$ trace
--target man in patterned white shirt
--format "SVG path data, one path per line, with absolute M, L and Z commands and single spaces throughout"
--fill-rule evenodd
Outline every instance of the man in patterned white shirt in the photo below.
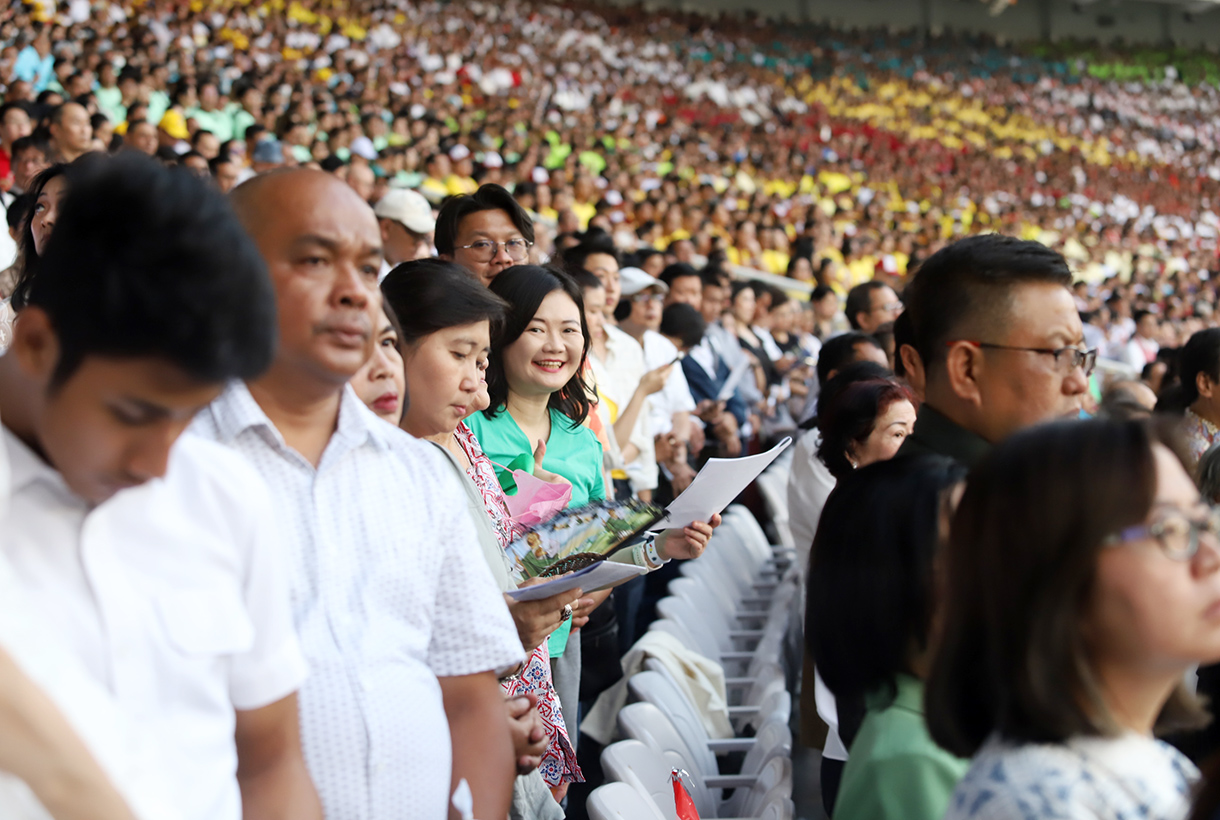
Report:
M 524 656 L 516 630 L 479 549 L 463 492 L 440 453 L 372 415 L 347 384 L 372 352 L 380 306 L 378 274 L 382 258 L 378 225 L 372 210 L 340 182 L 324 173 L 297 169 L 254 178 L 234 191 L 234 206 L 269 265 L 278 300 L 280 346 L 270 371 L 256 381 L 235 384 L 197 420 L 195 432 L 231 446 L 257 468 L 271 489 L 291 554 L 290 574 L 296 623 L 312 672 L 301 693 L 302 734 L 306 758 L 328 817 L 338 820 L 389 820 L 445 818 L 453 788 L 464 778 L 473 792 L 475 816 L 487 820 L 506 817 L 516 768 L 498 675 L 520 666 Z

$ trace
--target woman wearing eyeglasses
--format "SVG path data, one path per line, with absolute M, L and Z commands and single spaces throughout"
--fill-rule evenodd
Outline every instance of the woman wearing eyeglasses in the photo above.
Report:
M 435 232 L 435 243 L 440 259 L 454 262 L 470 271 L 487 286 L 498 274 L 510 267 L 528 262 L 535 237 L 533 225 L 528 214 L 504 187 L 494 184 L 484 184 L 474 194 L 454 196 L 446 201 L 437 218 Z
M 1199 724 L 1207 715 L 1182 681 L 1192 665 L 1220 660 L 1220 558 L 1216 514 L 1201 498 L 1170 439 L 1145 422 L 1061 422 L 1033 428 L 1005 440 L 972 474 L 952 525 L 945 566 L 944 625 L 927 687 L 926 706 L 930 734 L 945 750 L 974 760 L 951 800 L 947 820 L 1041 817 L 1184 819 L 1198 771 L 1180 752 L 1153 737 L 1156 732 Z

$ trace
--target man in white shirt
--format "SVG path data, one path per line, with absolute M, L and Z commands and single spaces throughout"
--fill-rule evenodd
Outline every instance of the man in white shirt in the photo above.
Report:
M 307 672 L 295 635 L 269 498 L 258 476 L 224 448 L 178 435 L 231 378 L 253 377 L 267 367 L 274 348 L 274 298 L 259 256 L 219 193 L 190 175 L 175 174 L 142 157 L 130 155 L 69 170 L 69 192 L 35 278 L 19 294 L 12 347 L 0 361 L 0 441 L 12 465 L 13 510 L 0 524 L 4 553 L 43 628 L 64 642 L 91 681 L 108 691 L 132 734 L 145 738 L 136 765 L 150 768 L 186 819 L 202 820 L 322 817 L 301 753 L 295 694 Z
M 383 255 L 374 211 L 333 176 L 303 168 L 255 178 L 234 191 L 233 203 L 269 267 L 278 302 L 279 342 L 275 360 L 263 378 L 235 384 L 198 419 L 194 432 L 225 444 L 258 469 L 271 490 L 288 545 L 295 620 L 312 673 L 301 693 L 302 738 L 306 757 L 328 817 L 356 820 L 445 817 L 454 788 L 464 778 L 472 791 L 476 818 L 503 818 L 507 813 L 516 767 L 498 675 L 517 669 L 525 657 L 516 630 L 478 545 L 463 491 L 441 453 L 372 415 L 347 384 L 371 353 L 381 304 L 377 278 Z
M 690 482 L 696 473 L 687 463 L 687 450 L 691 437 L 690 413 L 697 409 L 681 367 L 673 367 L 662 391 L 649 397 L 649 425 L 657 443 L 657 460 L 667 471 L 676 497 Z M 642 345 L 646 368 L 651 370 L 678 362 L 680 358 L 676 346 L 658 332 L 667 285 L 636 268 L 627 267 L 620 271 L 623 300 L 617 310 L 620 329 Z
M 1146 366 L 1156 361 L 1159 350 L 1159 345 L 1155 338 L 1159 329 L 1157 314 L 1140 310 L 1134 314 L 1135 327 L 1134 334 L 1122 349 L 1121 361 L 1133 369 L 1137 377 L 1141 374 Z

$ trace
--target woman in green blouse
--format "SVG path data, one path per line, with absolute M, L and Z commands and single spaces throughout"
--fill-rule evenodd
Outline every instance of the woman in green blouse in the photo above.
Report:
M 579 289 L 566 275 L 542 267 L 520 266 L 504 271 L 505 281 L 493 281 L 491 289 L 513 307 L 493 349 L 486 373 L 490 408 L 467 419 L 488 458 L 496 464 L 503 488 L 512 495 L 516 490 L 511 471 L 518 468 L 533 473 L 535 452 L 541 442 L 543 468 L 568 480 L 573 486 L 571 506 L 580 506 L 606 497 L 602 468 L 602 447 L 595 434 L 583 424 L 591 409 L 590 392 L 581 375 L 589 344 Z
M 841 736 L 850 748 L 831 818 L 838 820 L 940 820 L 968 763 L 939 748 L 930 738 L 924 717 L 923 692 L 935 612 L 933 569 L 937 548 L 947 530 L 952 504 L 965 477 L 965 468 L 947 457 L 919 456 L 876 463 L 846 476 L 827 500 L 813 544 L 808 593 L 806 638 L 819 673 L 836 699 Z

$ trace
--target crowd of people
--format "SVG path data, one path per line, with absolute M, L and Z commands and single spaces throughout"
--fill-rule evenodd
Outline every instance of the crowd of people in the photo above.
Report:
M 0 534 L 0 767 L 0 808 L 22 818 L 579 818 L 601 767 L 579 720 L 622 673 L 618 661 L 646 630 L 677 566 L 713 547 L 718 514 L 614 554 L 644 574 L 611 590 L 571 590 L 529 601 L 506 594 L 531 583 L 511 557 L 525 497 L 566 509 L 634 500 L 663 506 L 683 492 L 709 457 L 737 458 L 794 437 L 787 521 L 807 585 L 801 739 L 820 750 L 823 805 L 834 819 L 1055 816 L 1210 818 L 1220 804 L 1220 779 L 1201 791 L 1197 766 L 1220 743 L 1199 726 L 1220 687 L 1220 531 L 1210 505 L 1220 498 L 1220 138 L 1216 87 L 1167 79 L 1143 87 L 1103 81 L 1074 66 L 959 37 L 780 30 L 755 18 L 731 29 L 696 16 L 577 6 L 309 2 L 81 3 L 14 5 L 0 21 L 0 199 L 9 220 L 0 290 L 0 415 L 9 479 Z

